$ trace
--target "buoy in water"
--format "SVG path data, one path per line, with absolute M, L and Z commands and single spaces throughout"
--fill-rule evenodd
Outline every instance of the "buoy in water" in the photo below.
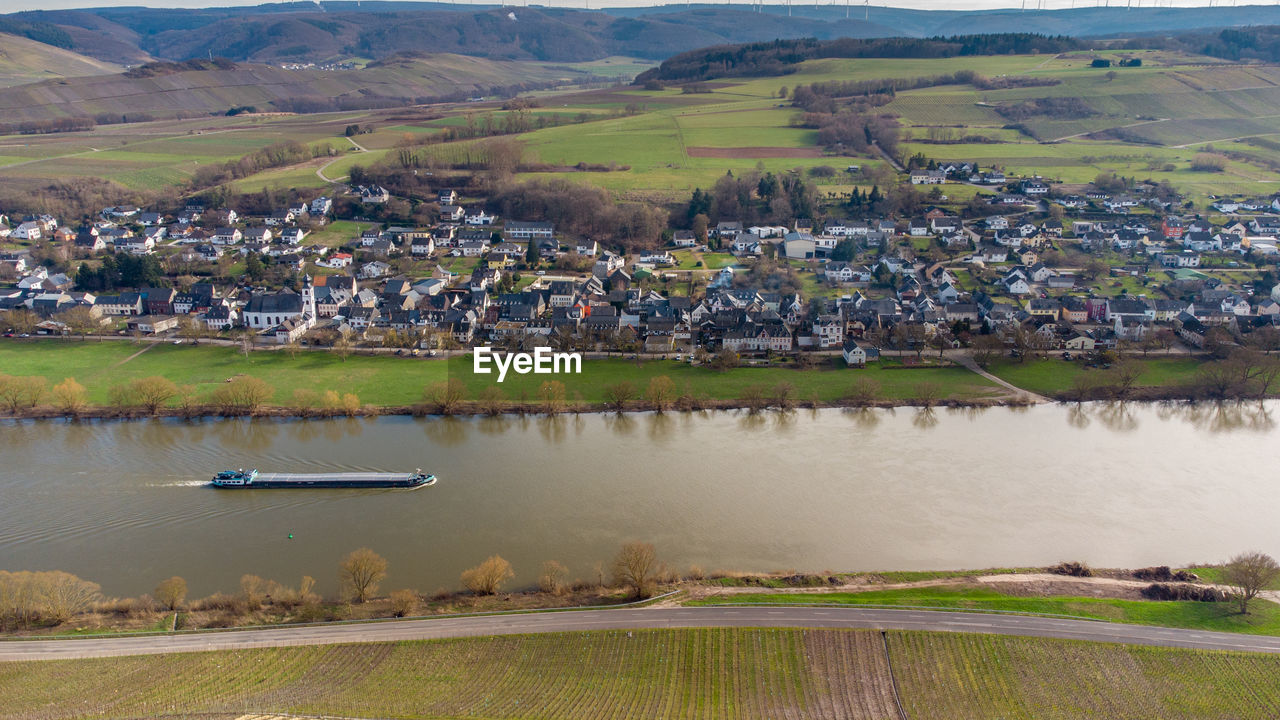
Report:
M 294 537 L 295 536 L 291 533 L 290 532 L 287 536 L 288 539 L 293 539 Z

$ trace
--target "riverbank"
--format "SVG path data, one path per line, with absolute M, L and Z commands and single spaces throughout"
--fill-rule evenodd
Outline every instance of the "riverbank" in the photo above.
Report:
M 1058 360 L 997 361 L 979 370 L 966 355 L 954 363 L 946 359 L 889 358 L 865 368 L 847 368 L 838 358 L 826 357 L 814 368 L 775 364 L 718 370 L 672 360 L 586 359 L 581 375 L 513 375 L 499 385 L 492 375 L 475 375 L 468 356 L 421 358 L 389 355 L 344 357 L 327 352 L 257 351 L 245 354 L 232 347 L 63 340 L 0 341 L 0 365 L 9 376 L 34 378 L 43 386 L 37 403 L 5 403 L 0 412 L 10 417 L 45 418 L 230 417 L 321 417 L 442 414 L 547 414 L 617 411 L 894 407 L 972 407 L 1019 406 L 1047 399 L 1067 399 L 1086 376 L 1098 399 L 1107 399 L 1105 372 Z M 1191 400 L 1201 395 L 1192 382 L 1202 360 L 1184 357 L 1133 358 L 1137 373 L 1122 393 L 1127 400 Z M 114 388 L 145 378 L 165 378 L 175 391 L 152 411 L 113 399 Z M 242 407 L 209 402 L 223 384 L 242 378 L 255 378 L 265 383 L 266 397 Z M 51 388 L 70 377 L 83 389 L 82 401 L 73 408 L 57 408 Z M 453 381 L 459 389 L 453 402 L 444 408 L 430 398 L 432 388 Z M 549 393 L 544 383 L 560 383 Z
M 104 600 L 60 622 L 8 629 L 8 637 L 75 637 L 384 620 L 406 617 L 437 617 L 492 613 L 615 607 L 661 607 L 739 605 L 842 605 L 889 608 L 893 607 L 1063 616 L 1124 623 L 1280 636 L 1280 586 L 1263 592 L 1248 615 L 1242 615 L 1228 601 L 1150 600 L 1143 591 L 1155 584 L 1230 591 L 1229 587 L 1215 583 L 1220 567 L 1124 569 L 1092 569 L 1087 577 L 1071 576 L 1059 566 L 930 572 L 869 572 L 826 574 L 764 574 L 718 573 L 708 577 L 667 577 L 653 587 L 654 601 L 636 604 L 634 595 L 603 580 L 577 582 L 552 592 L 534 588 L 489 594 L 442 590 L 427 594 L 405 589 L 359 603 L 334 599 L 256 579 L 237 593 L 218 593 L 166 609 L 150 596 Z

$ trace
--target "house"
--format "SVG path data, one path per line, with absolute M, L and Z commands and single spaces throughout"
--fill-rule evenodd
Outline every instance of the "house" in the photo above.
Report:
M 1048 194 L 1050 186 L 1040 180 L 1025 180 L 1021 185 L 1021 191 L 1028 196 L 1042 196 Z
M 1009 221 L 1007 217 L 998 215 L 988 217 L 984 220 L 984 224 L 987 229 L 994 230 L 1004 230 L 1009 228 Z
M 838 283 L 870 283 L 873 277 L 871 269 L 865 266 L 855 267 L 848 262 L 828 262 L 823 271 L 828 280 Z
M 44 228 L 43 224 L 37 221 L 28 221 L 20 223 L 13 231 L 12 235 L 15 239 L 35 241 L 41 239 L 44 234 Z
M 599 251 L 599 245 L 595 240 L 585 239 L 577 242 L 574 247 L 575 254 L 584 256 L 593 257 L 597 255 Z
M 240 243 L 244 236 L 242 231 L 234 227 L 219 227 L 214 233 L 210 239 L 212 243 L 220 245 L 234 245 Z
M 350 253 L 338 252 L 330 256 L 326 259 L 315 261 L 318 266 L 330 268 L 342 268 L 349 267 L 353 262 L 353 257 Z
M 384 204 L 390 200 L 390 193 L 386 188 L 379 186 L 360 187 L 359 192 L 361 202 L 365 204 Z
M 453 205 L 444 205 L 440 207 L 438 214 L 439 218 L 442 222 L 457 222 L 462 221 L 465 217 L 465 211 L 461 206 Z
M 504 226 L 504 237 L 508 240 L 517 241 L 521 240 L 526 241 L 533 239 L 549 239 L 553 237 L 554 225 L 549 222 L 528 222 L 507 220 Z
M 482 210 L 478 210 L 466 215 L 464 222 L 468 225 L 479 226 L 485 226 L 492 225 L 496 219 L 495 215 L 486 212 Z
M 937 170 L 915 170 L 910 173 L 910 182 L 914 185 L 941 184 L 946 183 L 946 175 L 943 171 Z
M 454 189 L 443 189 L 438 192 L 438 204 L 443 205 L 452 205 L 456 203 L 459 198 L 459 194 Z
M 431 255 L 435 249 L 434 239 L 429 236 L 416 238 L 411 241 L 410 247 L 411 255 L 415 257 L 425 257 Z
M 129 292 L 113 296 L 99 295 L 95 298 L 93 307 L 99 309 L 103 315 L 113 315 L 128 316 L 141 315 L 143 311 L 143 299 L 140 293 Z
M 930 227 L 933 233 L 954 233 L 962 227 L 962 223 L 958 217 L 948 216 L 937 216 L 930 219 Z
M 331 199 L 325 196 L 321 196 L 311 201 L 309 208 L 309 214 L 317 216 L 324 216 L 331 212 L 333 203 Z
M 732 240 L 743 232 L 742 222 L 738 221 L 720 221 L 713 232 L 719 238 Z
M 855 367 L 864 367 L 868 361 L 878 361 L 880 353 L 879 348 L 865 344 L 861 344 L 855 340 L 848 340 L 843 345 L 842 352 L 842 356 L 848 366 Z
M 698 245 L 698 241 L 696 236 L 691 230 L 678 230 L 673 233 L 672 245 L 678 248 L 691 248 Z
M 127 321 L 127 329 L 132 332 L 154 335 L 176 329 L 179 324 L 179 318 L 173 316 L 153 315 L 143 315 L 134 317 Z
M 373 261 L 363 265 L 359 271 L 359 276 L 365 279 L 369 279 L 382 277 L 388 274 L 390 270 L 390 266 L 386 263 L 379 261 Z

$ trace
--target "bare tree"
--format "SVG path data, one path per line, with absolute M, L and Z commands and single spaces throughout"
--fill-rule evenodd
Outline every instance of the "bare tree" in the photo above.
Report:
M 568 574 L 568 569 L 558 561 L 550 560 L 543 564 L 538 581 L 540 589 L 544 592 L 559 595 L 564 591 Z
M 378 584 L 386 577 L 388 561 L 369 548 L 360 548 L 348 554 L 340 563 L 340 580 L 343 588 L 356 603 L 363 603 L 377 590 Z
M 488 386 L 482 390 L 479 396 L 478 401 L 484 413 L 489 416 L 496 416 L 501 414 L 506 405 L 506 400 L 502 390 L 495 386 Z
M 334 342 L 332 346 L 332 351 L 345 363 L 348 356 L 350 356 L 353 350 L 353 344 L 347 334 L 341 334 Z
M 61 623 L 89 609 L 92 603 L 101 598 L 99 585 L 62 571 L 20 572 L 0 572 L 0 627 L 25 627 L 37 622 Z
M 174 397 L 178 395 L 178 388 L 170 379 L 160 376 L 152 376 L 137 379 L 129 383 L 131 394 L 142 407 L 150 414 L 154 415 L 162 405 L 166 404 Z
M 38 405 L 45 393 L 46 382 L 45 378 L 37 376 L 16 376 L 0 375 L 0 403 L 14 414 L 31 409 Z
M 506 581 L 514 577 L 513 571 L 509 562 L 499 556 L 495 555 L 488 558 L 479 565 L 465 571 L 461 575 L 462 584 L 469 590 L 480 595 L 491 595 L 496 593 Z
M 973 341 L 973 357 L 976 363 L 982 366 L 988 365 L 1004 350 L 1004 342 L 998 334 L 988 334 L 986 335 L 978 335 Z
M 1140 363 L 1132 360 L 1123 360 L 1114 364 L 1106 373 L 1104 383 L 1108 388 L 1115 399 L 1126 399 L 1131 393 L 1132 389 L 1143 372 L 1143 368 Z
M 783 381 L 774 386 L 771 392 L 771 403 L 780 410 L 788 410 L 793 408 L 795 404 L 795 387 L 789 382 Z
M 72 378 L 67 378 L 62 382 L 54 385 L 52 389 L 52 398 L 55 406 L 61 412 L 68 415 L 78 415 L 87 405 L 87 391 L 79 382 Z
M 1280 577 L 1280 563 L 1270 556 L 1260 552 L 1252 551 L 1233 556 L 1223 568 L 1223 581 L 1235 588 L 1233 598 L 1238 603 L 1241 614 L 1248 614 L 1248 605 L 1259 593 L 1271 587 Z
M 434 383 L 424 390 L 424 400 L 435 414 L 447 416 L 455 414 L 461 408 L 466 396 L 466 386 L 460 378 L 450 378 L 446 381 Z
M 617 412 L 623 412 L 637 396 L 638 392 L 634 384 L 626 380 L 607 386 L 603 389 L 603 393 L 606 405 Z
M 663 375 L 652 378 L 645 393 L 646 399 L 652 409 L 660 413 L 670 410 L 673 406 L 678 394 L 675 383 L 667 376 Z
M 917 399 L 923 407 L 928 408 L 936 404 L 941 397 L 942 393 L 942 389 L 939 384 L 932 382 L 922 382 L 915 386 L 914 393 Z
M 188 590 L 186 581 L 182 577 L 174 576 L 160 582 L 154 590 L 154 596 L 161 606 L 170 611 L 175 611 L 182 605 Z
M 751 385 L 744 388 L 739 395 L 738 401 L 740 405 L 751 413 L 757 413 L 764 409 L 767 405 L 766 391 L 761 385 Z
M 251 574 L 244 574 L 240 579 L 241 593 L 247 607 L 251 610 L 258 609 L 268 594 L 269 583 L 262 577 Z
M 612 566 L 614 583 L 629 587 L 637 598 L 643 599 L 651 596 L 658 568 L 656 550 L 651 543 L 634 541 L 624 544 L 615 558 Z
M 213 392 L 211 399 L 215 406 L 224 412 L 239 412 L 251 414 L 268 401 L 274 393 L 273 389 L 264 381 L 259 378 L 248 376 L 239 376 L 220 386 Z
M 880 392 L 880 386 L 874 379 L 866 377 L 856 379 L 845 396 L 845 401 L 856 407 L 864 407 L 873 403 Z
M 539 392 L 539 399 L 544 413 L 549 416 L 556 415 L 564 411 L 566 404 L 566 390 L 564 384 L 559 381 L 547 381 L 542 383 Z

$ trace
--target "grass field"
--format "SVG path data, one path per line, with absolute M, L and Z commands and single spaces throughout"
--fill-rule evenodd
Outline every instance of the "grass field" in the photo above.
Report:
M 295 359 L 283 352 L 253 352 L 246 358 L 232 347 L 206 345 L 201 347 L 67 340 L 13 343 L 0 344 L 0 366 L 10 375 L 42 375 L 52 384 L 73 376 L 88 389 L 92 403 L 105 403 L 111 386 L 136 378 L 162 374 L 180 385 L 194 385 L 199 391 L 209 391 L 232 377 L 243 374 L 262 378 L 276 388 L 275 402 L 287 406 L 296 389 L 338 389 L 356 394 L 367 405 L 399 406 L 418 402 L 426 385 L 453 377 L 463 379 L 472 398 L 494 383 L 497 375 L 473 375 L 470 356 L 447 360 L 353 355 L 345 361 L 328 352 L 301 352 Z M 847 393 L 857 378 L 872 377 L 879 385 L 882 399 L 910 399 L 920 383 L 935 383 L 946 397 L 969 399 L 998 395 L 998 387 L 963 368 L 892 370 L 875 366 L 860 370 L 838 369 L 739 368 L 724 373 L 672 361 L 649 361 L 640 365 L 624 359 L 585 360 L 582 375 L 562 377 L 569 399 L 601 404 L 606 387 L 626 379 L 643 391 L 653 377 L 668 375 L 679 389 L 712 399 L 735 400 L 750 386 L 773 387 L 785 381 L 794 385 L 796 399 L 833 402 Z M 536 401 L 544 376 L 510 374 L 499 387 L 510 400 Z
M 772 629 L 692 629 L 624 632 L 610 631 L 374 644 L 286 648 L 101 659 L 0 664 L 0 717 L 7 720 L 177 716 L 233 717 L 241 713 L 413 718 L 701 719 L 774 718 L 890 720 L 898 717 L 893 683 L 910 718 L 1158 718 L 1178 719 L 1273 717 L 1280 707 L 1280 657 L 1126 646 L 1043 639 L 935 633 L 857 631 Z
M 944 585 L 927 587 L 847 593 L 754 593 L 719 596 L 701 600 L 689 601 L 691 605 L 740 604 L 815 604 L 905 606 L 1065 615 L 1122 623 L 1265 635 L 1280 635 L 1280 605 L 1256 600 L 1249 615 L 1240 615 L 1233 604 L 1180 601 L 1163 602 L 1086 597 L 1033 597 L 1010 595 L 986 588 Z
M 1087 368 L 1083 363 L 1049 359 L 1029 358 L 1022 362 L 1004 359 L 993 362 L 987 369 L 994 375 L 1021 388 L 1040 394 L 1052 396 L 1071 389 L 1076 378 L 1082 374 L 1093 373 L 1101 376 L 1101 371 Z M 1179 356 L 1161 357 L 1154 352 L 1149 358 L 1137 357 L 1143 369 L 1136 383 L 1136 387 L 1167 387 L 1187 384 L 1192 380 L 1198 367 L 1202 364 L 1201 360 Z

